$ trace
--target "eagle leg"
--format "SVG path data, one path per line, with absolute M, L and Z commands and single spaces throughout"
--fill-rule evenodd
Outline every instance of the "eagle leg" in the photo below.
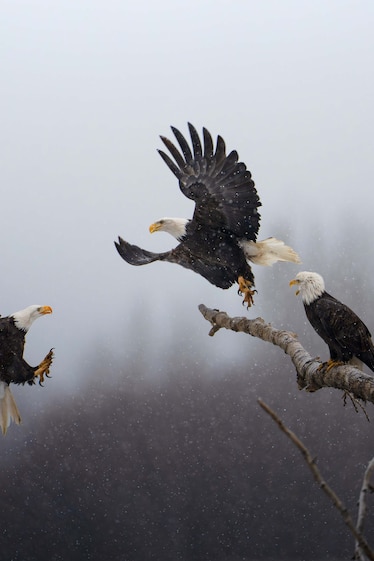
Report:
M 237 281 L 239 286 L 238 290 L 238 294 L 243 295 L 244 295 L 243 304 L 243 305 L 247 304 L 247 309 L 253 305 L 254 301 L 253 297 L 254 295 L 257 291 L 251 288 L 253 287 L 252 282 L 246 279 L 242 276 L 239 276 Z
M 34 374 L 34 378 L 39 376 L 39 385 L 42 385 L 44 381 L 44 376 L 49 377 L 49 369 L 52 363 L 54 357 L 53 350 L 52 348 L 43 360 L 36 368 Z

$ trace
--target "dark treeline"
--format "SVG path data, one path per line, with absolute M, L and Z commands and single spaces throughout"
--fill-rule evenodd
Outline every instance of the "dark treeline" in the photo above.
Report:
M 314 482 L 300 455 L 256 403 L 258 395 L 267 401 L 305 442 L 316 457 L 324 476 L 354 513 L 364 467 L 374 451 L 374 438 L 371 424 L 350 406 L 343 407 L 340 392 L 323 390 L 313 395 L 298 391 L 287 358 L 275 348 L 263 370 L 241 367 L 214 377 L 200 365 L 191 364 L 180 371 L 176 359 L 159 381 L 137 381 L 137 372 L 128 373 L 120 379 L 105 378 L 105 371 L 92 373 L 92 383 L 71 399 L 65 398 L 43 413 L 37 423 L 28 421 L 21 427 L 12 426 L 6 438 L 13 441 L 4 453 L 0 477 L 2 522 L 1 559 L 27 561 L 106 559 L 132 561 L 157 560 L 226 560 L 285 559 L 326 560 L 352 558 L 353 542 L 340 517 Z M 374 519 L 372 515 L 367 522 L 369 529 Z
M 15 394 L 24 418 L 22 427 L 11 426 L 5 439 L 1 440 L 2 466 L 0 473 L 1 527 L 0 558 L 9 561 L 74 561 L 110 559 L 116 561 L 201 561 L 309 560 L 317 561 L 351 559 L 355 545 L 340 516 L 316 484 L 299 453 L 257 405 L 258 396 L 268 403 L 304 442 L 316 458 L 323 475 L 354 515 L 364 469 L 374 453 L 373 427 L 360 410 L 357 414 L 349 401 L 345 408 L 339 391 L 322 390 L 314 394 L 298 391 L 291 362 L 279 349 L 246 336 L 222 331 L 212 339 L 207 336 L 210 326 L 201 318 L 191 327 L 196 308 L 190 313 L 164 310 L 157 332 L 147 307 L 140 309 L 138 303 L 132 315 L 127 307 L 122 316 L 130 320 L 122 333 L 97 333 L 98 341 L 105 341 L 88 352 L 82 369 L 74 365 L 73 375 L 77 385 L 60 397 L 48 393 L 55 380 L 47 380 L 48 388 L 40 391 L 40 408 L 27 404 L 28 397 L 38 395 L 37 388 L 17 388 Z M 349 236 L 343 232 L 330 260 L 331 248 L 316 240 L 305 268 L 323 273 L 329 290 L 356 310 L 373 330 L 366 303 L 374 290 L 363 252 L 355 257 L 361 263 L 347 264 L 345 255 L 354 254 Z M 327 348 L 308 324 L 301 303 L 287 285 L 293 274 L 286 268 L 274 268 L 258 274 L 259 295 L 250 315 L 261 315 L 277 327 L 296 331 L 308 351 L 327 360 Z M 370 505 L 365 534 L 373 547 L 374 504 Z M 366 408 L 373 421 L 373 406 Z

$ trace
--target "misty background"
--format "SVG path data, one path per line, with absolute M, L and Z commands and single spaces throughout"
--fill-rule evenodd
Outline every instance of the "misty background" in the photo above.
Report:
M 315 270 L 324 276 L 328 291 L 352 307 L 373 331 L 371 305 L 374 288 L 372 257 L 373 98 L 374 6 L 370 1 L 254 2 L 250 0 L 187 2 L 9 1 L 0 4 L 1 69 L 1 316 L 35 303 L 52 305 L 54 314 L 35 323 L 27 336 L 25 359 L 36 365 L 53 346 L 56 355 L 46 387 L 13 388 L 24 421 L 21 427 L 11 426 L 1 445 L 3 461 L 1 511 L 9 522 L 3 529 L 2 547 L 10 559 L 100 559 L 106 554 L 114 559 L 228 559 L 285 558 L 332 559 L 353 554 L 352 542 L 339 518 L 315 486 L 297 454 L 258 409 L 256 398 L 263 397 L 311 448 L 348 505 L 354 510 L 363 471 L 374 450 L 371 425 L 351 408 L 343 408 L 340 393 L 326 390 L 310 395 L 298 391 L 292 366 L 280 350 L 246 336 L 222 331 L 209 339 L 209 326 L 196 310 L 199 302 L 235 315 L 260 316 L 280 328 L 295 330 L 310 354 L 327 359 L 327 349 L 306 321 L 301 302 L 287 284 L 299 270 Z M 161 134 L 173 139 L 170 124 L 187 136 L 187 121 L 224 138 L 228 151 L 235 149 L 251 171 L 262 202 L 259 239 L 275 235 L 299 251 L 303 265 L 282 264 L 255 270 L 257 294 L 254 307 L 246 313 L 234 288 L 221 291 L 194 273 L 163 262 L 135 269 L 120 259 L 112 243 L 118 236 L 156 252 L 175 245 L 168 234 L 149 235 L 148 224 L 164 216 L 192 216 L 193 204 L 181 194 L 177 182 L 157 153 Z

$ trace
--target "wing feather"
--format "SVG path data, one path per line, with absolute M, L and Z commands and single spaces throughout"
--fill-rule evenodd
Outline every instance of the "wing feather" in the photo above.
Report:
M 163 136 L 159 136 L 172 155 L 176 162 L 179 167 L 182 168 L 184 167 L 186 163 L 182 156 L 178 150 L 169 139 Z M 160 149 L 159 152 L 161 153 Z
M 196 130 L 194 126 L 190 123 L 188 123 L 188 125 L 191 137 L 194 155 L 194 159 L 197 160 L 201 158 L 202 156 L 202 147 L 200 139 Z
M 164 253 L 156 253 L 148 251 L 137 246 L 131 244 L 119 237 L 118 242 L 114 242 L 117 250 L 120 255 L 124 260 L 130 264 L 135 266 L 139 266 L 151 263 L 160 260 L 164 259 L 168 252 Z
M 244 163 L 238 161 L 239 157 L 237 151 L 233 150 L 227 156 L 225 143 L 222 137 L 218 135 L 215 150 L 211 134 L 203 127 L 203 144 L 194 126 L 190 122 L 188 125 L 192 143 L 192 150 L 182 133 L 176 127 L 171 127 L 179 145 L 180 150 L 167 138 L 161 137 L 164 144 L 169 151 L 173 159 L 159 149 L 159 153 L 172 172 L 179 180 L 180 188 L 184 195 L 195 202 L 195 209 L 192 221 L 192 227 L 202 226 L 217 229 L 223 229 L 240 238 L 255 240 L 259 229 L 260 215 L 257 209 L 261 204 L 250 172 Z
M 192 153 L 188 144 L 186 140 L 179 130 L 174 127 L 171 127 L 172 130 L 182 150 L 186 163 L 193 161 L 193 158 Z
M 127 262 L 132 265 L 139 266 L 151 263 L 157 261 L 164 261 L 180 265 L 197 273 L 216 286 L 224 289 L 230 287 L 235 281 L 229 268 L 217 263 L 208 262 L 191 251 L 189 247 L 182 243 L 175 248 L 167 252 L 161 253 L 154 253 L 131 244 L 119 237 L 119 242 L 114 242 L 120 256 Z
M 168 155 L 161 150 L 157 150 L 162 158 L 172 172 L 180 181 L 181 177 L 182 179 L 183 173 L 180 168 L 176 165 L 175 164 Z
M 207 129 L 204 126 L 203 130 L 204 148 L 204 158 L 208 161 L 210 161 L 213 157 L 213 150 L 214 150 L 212 137 Z

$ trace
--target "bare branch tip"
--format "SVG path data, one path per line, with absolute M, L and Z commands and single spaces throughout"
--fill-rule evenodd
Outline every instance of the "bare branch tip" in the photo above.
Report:
M 209 336 L 213 337 L 217 331 L 218 332 L 220 329 L 220 327 L 218 325 L 214 324 L 213 325 L 210 331 L 209 332 Z
M 199 310 L 202 315 L 204 315 L 207 309 L 207 308 L 204 304 L 200 304 L 198 307 Z

